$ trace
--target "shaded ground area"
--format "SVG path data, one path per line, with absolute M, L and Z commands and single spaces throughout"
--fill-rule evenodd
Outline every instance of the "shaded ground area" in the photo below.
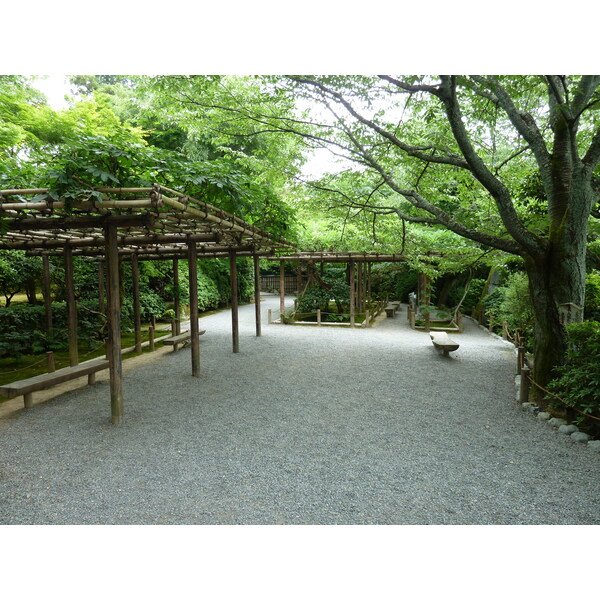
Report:
M 110 426 L 109 384 L 104 381 L 0 420 L 0 524 L 592 524 L 600 523 L 600 455 L 572 442 L 520 410 L 514 392 L 514 356 L 511 347 L 468 322 L 465 334 L 451 336 L 462 344 L 450 359 L 435 351 L 426 333 L 412 331 L 406 324 L 406 310 L 368 330 L 266 325 L 266 309 L 277 311 L 278 298 L 266 295 L 263 302 L 263 338 L 254 337 L 253 305 L 240 308 L 240 354 L 231 354 L 230 315 L 227 311 L 201 319 L 202 336 L 201 378 L 191 378 L 189 348 L 148 361 L 125 374 L 125 424 Z

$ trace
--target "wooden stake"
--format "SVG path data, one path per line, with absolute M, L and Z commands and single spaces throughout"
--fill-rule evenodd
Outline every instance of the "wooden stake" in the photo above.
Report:
M 107 278 L 108 322 L 108 356 L 110 364 L 111 420 L 113 424 L 122 424 L 123 414 L 122 366 L 121 349 L 119 279 L 119 261 L 117 231 L 116 225 L 106 225 L 105 230 Z
M 189 284 L 190 323 L 191 343 L 192 376 L 198 377 L 200 373 L 200 354 L 199 335 L 198 312 L 198 290 L 197 267 L 197 242 L 188 242 L 188 262 Z
M 154 327 L 150 326 L 148 330 L 149 338 L 149 344 L 150 352 L 152 352 L 155 350 L 154 331 Z
M 256 334 L 257 338 L 261 336 L 261 319 L 260 296 L 260 270 L 259 257 L 254 255 L 254 284 L 255 306 L 255 312 Z
M 238 292 L 237 271 L 236 256 L 235 252 L 230 252 L 230 266 L 231 288 L 231 303 L 232 325 L 232 329 L 233 353 L 239 353 L 239 332 L 238 309 Z
M 520 403 L 528 402 L 529 398 L 529 393 L 530 383 L 529 379 L 530 371 L 529 367 L 523 366 L 521 370 L 520 379 Z
M 46 327 L 46 332 L 49 337 L 51 337 L 53 333 L 53 328 L 52 305 L 51 299 L 50 278 L 49 257 L 46 255 L 42 255 L 42 290 L 44 303 Z
M 68 245 L 64 249 L 65 281 L 68 316 L 68 333 L 70 366 L 75 366 L 79 364 L 78 351 L 77 328 L 77 308 L 74 290 L 73 264 L 72 257 L 72 250 Z
M 319 307 L 317 310 L 317 325 L 320 326 L 321 324 L 321 310 Z
M 280 314 L 283 315 L 285 310 L 285 278 L 284 261 L 280 261 Z
M 353 261 L 350 261 L 349 266 L 349 274 L 350 296 L 350 323 L 353 328 L 355 325 L 355 281 L 354 283 L 355 275 L 355 265 Z
M 140 294 L 139 283 L 139 268 L 138 259 L 136 255 L 132 253 L 131 258 L 132 286 L 133 288 L 133 300 L 134 322 L 135 348 L 135 352 L 142 353 L 141 326 Z
M 48 371 L 50 373 L 54 372 L 56 370 L 55 367 L 55 362 L 54 355 L 52 351 L 48 351 L 46 354 L 47 359 Z

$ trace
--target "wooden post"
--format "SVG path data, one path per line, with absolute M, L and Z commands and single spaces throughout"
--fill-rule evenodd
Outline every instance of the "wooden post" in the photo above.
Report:
M 28 409 L 33 407 L 33 394 L 34 393 L 31 392 L 24 394 L 24 408 Z
M 353 261 L 350 261 L 349 266 L 349 274 L 350 296 L 350 321 L 351 327 L 355 327 L 355 284 L 354 280 L 355 266 Z
M 175 335 L 179 335 L 181 332 L 181 314 L 180 297 L 179 274 L 178 263 L 178 259 L 173 259 L 173 269 L 174 291 L 174 310 L 175 314 L 176 326 Z M 189 252 L 189 245 L 188 250 Z
M 523 366 L 521 370 L 520 379 L 520 403 L 528 402 L 529 398 L 530 379 L 529 381 L 530 370 L 528 366 Z
M 321 326 L 321 310 L 319 307 L 317 310 L 317 325 L 320 326 Z
M 139 285 L 139 269 L 138 258 L 136 254 L 132 252 L 131 259 L 132 282 L 133 294 L 134 329 L 135 341 L 135 352 L 142 353 L 141 328 L 140 292 Z
M 260 296 L 260 270 L 259 257 L 256 255 L 254 255 L 254 284 L 255 306 L 255 312 L 256 334 L 257 338 L 261 336 L 261 319 Z
M 283 315 L 285 310 L 285 278 L 284 261 L 280 261 L 280 314 Z
M 232 333 L 233 353 L 239 353 L 239 332 L 238 309 L 238 292 L 237 273 L 236 254 L 232 250 L 229 255 L 230 259 L 231 294 Z
M 150 326 L 148 330 L 149 338 L 149 347 L 151 353 L 155 350 L 154 331 L 154 327 Z
M 176 321 L 177 321 L 174 317 L 171 321 L 171 336 L 174 337 L 177 335 L 177 325 Z M 176 343 L 174 343 L 172 352 L 176 352 L 178 348 L 179 345 Z
M 50 278 L 49 257 L 46 255 L 42 255 L 42 289 L 45 313 L 46 331 L 47 335 L 51 337 L 53 333 L 53 327 L 52 308 L 50 284 Z
M 52 351 L 48 351 L 46 354 L 47 360 L 48 372 L 51 373 L 55 371 L 55 362 L 54 355 Z
M 519 375 L 521 374 L 522 366 L 524 363 L 525 350 L 524 347 L 520 346 L 517 349 L 517 374 Z
M 78 351 L 77 328 L 77 307 L 75 298 L 72 254 L 72 250 L 69 246 L 65 246 L 64 251 L 65 281 L 68 316 L 68 331 L 69 353 L 70 366 L 75 366 L 79 364 Z
M 272 309 L 269 308 L 268 311 L 268 324 L 272 324 Z
M 369 322 L 370 317 L 368 308 L 367 310 L 366 308 L 365 313 L 365 319 L 364 324 L 365 322 L 365 327 L 369 327 L 370 323 Z
M 358 313 L 362 312 L 363 282 L 362 263 L 358 262 L 356 266 L 357 270 L 357 290 L 356 297 L 357 311 Z
M 105 311 L 105 281 L 103 263 L 102 261 L 99 261 L 98 268 L 98 282 L 99 304 L 99 312 L 104 313 Z
M 119 261 L 117 231 L 116 225 L 105 225 L 105 231 L 107 278 L 108 324 L 108 355 L 110 366 L 111 420 L 113 424 L 122 424 L 123 412 L 122 369 L 120 320 L 119 271 Z
M 200 372 L 200 354 L 199 335 L 198 312 L 198 291 L 197 268 L 197 243 L 191 240 L 188 244 L 188 261 L 189 283 L 189 297 L 190 319 L 192 376 L 198 377 Z
M 301 263 L 302 262 L 298 261 L 297 268 L 297 280 L 296 278 L 297 286 L 297 297 L 301 296 L 302 288 L 302 268 Z

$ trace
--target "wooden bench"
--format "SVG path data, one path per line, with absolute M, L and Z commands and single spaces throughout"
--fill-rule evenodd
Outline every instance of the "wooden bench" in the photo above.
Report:
M 177 335 L 161 338 L 162 344 L 173 346 L 173 351 L 177 350 L 179 344 L 185 343 L 191 339 L 191 331 L 189 330 Z M 207 330 L 200 330 L 198 335 L 203 335 Z
M 459 344 L 454 341 L 450 338 L 446 332 L 431 332 L 430 335 L 433 345 L 438 349 L 443 350 L 444 356 L 449 356 L 449 352 L 457 350 L 459 348 Z
M 0 386 L 0 395 L 10 399 L 23 395 L 24 399 L 25 408 L 30 408 L 32 405 L 32 392 L 42 390 L 67 381 L 88 375 L 88 384 L 94 383 L 94 376 L 96 372 L 109 368 L 109 361 L 105 358 L 99 358 L 81 363 L 75 366 L 62 368 L 50 373 L 46 373 Z
M 398 309 L 399 304 L 391 303 L 389 303 L 385 308 L 387 318 L 388 317 L 394 317 L 395 314 Z

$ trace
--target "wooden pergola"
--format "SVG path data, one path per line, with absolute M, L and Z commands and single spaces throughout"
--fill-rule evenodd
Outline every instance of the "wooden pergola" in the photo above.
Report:
M 271 260 L 280 260 L 280 314 L 284 313 L 284 276 L 285 262 L 297 263 L 299 270 L 301 264 L 306 263 L 312 264 L 321 263 L 343 263 L 348 264 L 350 288 L 350 322 L 354 326 L 355 313 L 357 308 L 362 309 L 371 293 L 371 263 L 394 262 L 405 262 L 406 258 L 399 254 L 390 254 L 359 252 L 299 252 L 294 254 L 280 255 Z
M 73 256 L 95 257 L 103 261 L 106 269 L 107 320 L 108 324 L 107 355 L 110 373 L 111 419 L 114 424 L 122 423 L 123 405 L 119 291 L 119 260 L 131 260 L 136 347 L 141 350 L 138 264 L 140 260 L 172 260 L 177 284 L 179 259 L 187 259 L 189 267 L 191 355 L 193 376 L 198 376 L 200 364 L 197 282 L 197 259 L 228 258 L 230 262 L 233 352 L 239 352 L 237 280 L 236 258 L 242 257 L 254 258 L 256 335 L 261 336 L 260 312 L 259 258 L 273 256 L 277 250 L 290 248 L 289 244 L 231 214 L 173 189 L 156 184 L 150 187 L 128 188 L 94 188 L 85 199 L 54 199 L 45 188 L 0 190 L 0 245 L 0 249 L 20 249 L 33 256 L 41 256 L 43 265 L 43 291 L 47 323 L 50 329 L 52 321 L 50 298 L 49 256 L 62 256 L 65 264 L 65 282 L 68 312 L 69 348 L 71 369 L 78 365 L 77 336 L 77 314 L 73 277 Z M 176 314 L 180 308 L 176 299 Z

